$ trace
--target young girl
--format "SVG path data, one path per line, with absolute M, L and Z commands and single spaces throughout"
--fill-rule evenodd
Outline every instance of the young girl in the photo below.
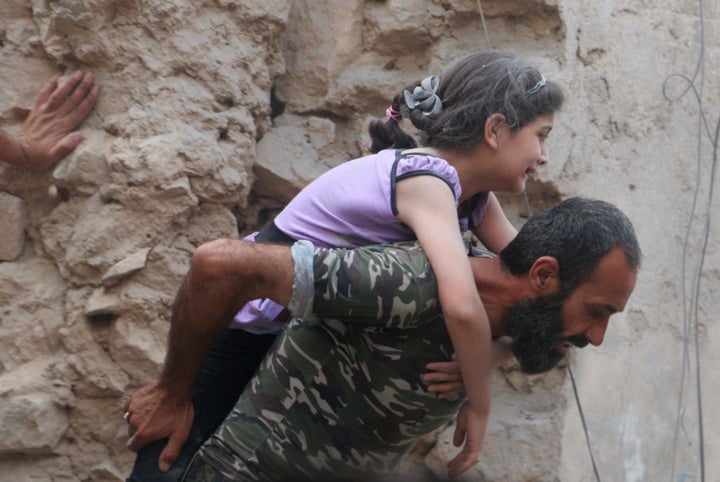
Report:
M 282 242 L 306 238 L 317 246 L 348 247 L 417 239 L 424 249 L 438 279 L 440 304 L 459 364 L 468 400 L 458 416 L 455 443 L 465 442 L 463 450 L 450 464 L 451 477 L 475 464 L 484 436 L 490 402 L 490 336 L 487 318 L 475 286 L 462 234 L 470 229 L 489 250 L 497 253 L 517 234 L 504 215 L 492 191 L 523 192 L 528 175 L 549 159 L 544 142 L 552 127 L 554 112 L 560 108 L 564 97 L 559 86 L 544 79 L 537 70 L 507 52 L 485 51 L 465 57 L 439 77 L 433 75 L 399 92 L 386 112 L 387 120 L 371 122 L 372 155 L 347 162 L 325 173 L 298 194 L 267 228 L 249 239 Z M 193 397 L 196 414 L 195 439 L 205 440 L 229 411 L 250 377 L 229 382 L 216 374 L 237 370 L 240 359 L 244 370 L 252 375 L 262 356 L 283 323 L 275 320 L 283 309 L 266 300 L 246 305 L 235 318 L 233 330 L 228 330 L 208 354 Z M 405 118 L 423 135 L 422 147 L 399 126 Z M 140 452 L 133 475 L 139 480 L 150 480 L 139 471 L 140 458 L 149 458 L 157 464 L 157 448 L 150 454 Z M 224 392 L 227 401 L 207 398 L 210 392 Z M 198 422 L 208 410 L 216 414 L 212 422 Z M 257 352 L 255 361 L 247 360 L 250 346 Z M 196 451 L 187 444 L 180 458 Z M 179 461 L 173 471 L 187 465 L 187 460 Z M 224 357 L 224 368 L 211 359 Z M 154 465 L 147 462 L 143 471 Z

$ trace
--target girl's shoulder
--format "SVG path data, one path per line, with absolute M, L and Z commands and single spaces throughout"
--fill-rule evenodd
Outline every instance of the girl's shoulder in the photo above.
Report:
M 412 176 L 421 175 L 433 175 L 445 180 L 455 193 L 456 200 L 460 198 L 461 192 L 460 180 L 456 169 L 445 160 L 432 154 L 422 153 L 398 151 L 393 168 L 393 177 L 397 180 Z
M 433 172 L 449 179 L 453 178 L 457 178 L 457 170 L 444 159 L 433 154 L 418 152 L 397 150 L 395 156 L 395 171 L 397 175 L 402 175 L 410 172 L 421 171 Z

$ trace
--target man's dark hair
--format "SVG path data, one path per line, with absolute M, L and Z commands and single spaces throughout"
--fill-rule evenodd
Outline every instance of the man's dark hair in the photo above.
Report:
M 501 264 L 516 276 L 527 273 L 535 261 L 542 256 L 552 256 L 560 263 L 560 291 L 568 296 L 577 286 L 588 280 L 600 260 L 614 248 L 619 247 L 623 250 L 630 268 L 639 269 L 642 255 L 633 226 L 629 220 L 617 207 L 604 201 L 575 197 L 564 201 L 531 217 L 521 229 L 516 237 L 500 254 Z

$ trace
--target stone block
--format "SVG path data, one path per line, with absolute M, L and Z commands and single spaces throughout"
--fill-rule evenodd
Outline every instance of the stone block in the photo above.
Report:
M 17 259 L 21 254 L 23 250 L 25 238 L 25 230 L 28 218 L 27 209 L 24 200 L 6 193 L 0 193 L 0 222 L 0 261 L 12 261 Z
M 144 268 L 147 263 L 147 258 L 151 248 L 143 248 L 112 266 L 102 277 L 103 286 L 111 286 L 115 284 L 121 279 L 126 277 Z
M 68 429 L 69 421 L 67 413 L 55 403 L 54 394 L 35 392 L 7 398 L 0 405 L 0 454 L 9 453 L 37 454 L 42 453 L 52 453 L 54 448 Z
M 307 122 L 289 117 L 283 119 L 287 124 L 279 126 L 268 132 L 258 144 L 255 170 L 257 177 L 255 188 L 259 194 L 279 198 L 286 202 L 310 182 L 327 170 L 327 165 L 322 162 L 315 146 L 326 152 L 325 146 L 331 143 L 335 131 L 319 118 Z

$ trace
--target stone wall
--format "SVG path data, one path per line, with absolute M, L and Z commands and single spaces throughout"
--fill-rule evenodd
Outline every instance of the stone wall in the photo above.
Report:
M 664 79 L 673 72 L 694 75 L 701 49 L 700 34 L 716 40 L 720 26 L 718 2 L 707 2 L 702 23 L 696 1 L 591 2 L 586 0 L 452 0 L 203 0 L 3 0 L 0 11 L 0 128 L 17 131 L 38 90 L 55 71 L 91 70 L 104 90 L 95 112 L 82 128 L 87 140 L 50 173 L 37 175 L 0 168 L 0 481 L 123 480 L 131 465 L 121 407 L 130 393 L 155 375 L 163 359 L 171 303 L 196 245 L 215 238 L 241 236 L 262 225 L 303 186 L 329 167 L 367 152 L 366 123 L 383 112 L 398 89 L 487 44 L 521 54 L 566 88 L 567 102 L 550 139 L 551 161 L 528 187 L 529 205 L 533 211 L 575 194 L 599 197 L 617 204 L 635 223 L 646 257 L 638 286 L 625 313 L 615 316 L 602 347 L 575 354 L 571 361 L 589 431 L 591 448 L 602 480 L 643 481 L 700 477 L 694 322 L 698 323 L 706 479 L 720 478 L 720 463 L 707 456 L 719 450 L 720 422 L 713 410 L 720 393 L 711 369 L 719 364 L 712 347 L 720 336 L 715 318 L 720 274 L 717 225 L 711 225 L 706 247 L 702 231 L 710 193 L 712 146 L 703 127 L 698 157 L 698 107 L 691 93 L 672 103 L 663 96 Z M 493 410 L 481 462 L 463 480 L 514 481 L 594 481 L 590 457 L 565 366 L 541 377 L 526 377 L 511 365 L 496 372 Z M 407 465 L 417 479 L 443 478 L 445 462 L 455 454 L 451 428 L 422 442 Z M 720 106 L 718 46 L 709 41 L 704 52 L 704 108 L 712 134 Z M 504 205 L 518 227 L 528 212 L 522 197 L 502 196 Z M 686 87 L 678 77 L 669 80 L 666 91 L 675 96 Z M 694 272 L 702 262 L 698 296 L 692 297 Z M 483 8 L 488 29 L 484 31 L 478 6 Z M 691 211 L 699 178 L 697 209 Z

